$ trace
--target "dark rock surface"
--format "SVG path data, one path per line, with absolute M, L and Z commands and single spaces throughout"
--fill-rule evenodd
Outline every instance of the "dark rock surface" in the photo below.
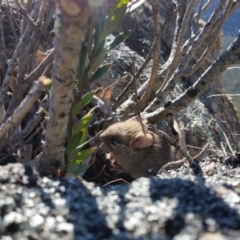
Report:
M 190 168 L 184 166 L 176 171 L 169 171 L 158 177 L 148 179 L 142 178 L 134 181 L 130 185 L 100 186 L 70 178 L 55 180 L 39 177 L 37 173 L 30 168 L 19 164 L 11 164 L 0 167 L 0 233 L 1 239 L 88 239 L 177 239 L 199 239 L 204 240 L 211 239 L 239 239 L 240 233 L 240 168 L 224 164 L 218 159 L 205 159 Z

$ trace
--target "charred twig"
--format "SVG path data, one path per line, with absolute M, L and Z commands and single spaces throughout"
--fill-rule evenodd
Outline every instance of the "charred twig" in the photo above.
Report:
M 209 145 L 209 143 L 207 143 L 203 149 L 196 155 L 192 158 L 194 160 L 201 156 L 207 148 Z
M 121 181 L 127 184 L 131 184 L 130 183 L 121 178 L 117 179 L 116 179 L 109 182 L 104 185 L 105 188 L 106 186 L 111 184 L 117 182 Z
M 168 163 L 163 166 L 162 166 L 158 172 L 158 174 L 160 174 L 165 171 L 174 169 L 178 169 L 179 168 L 185 164 L 189 163 L 188 162 L 186 158 L 183 158 L 183 159 L 171 162 Z

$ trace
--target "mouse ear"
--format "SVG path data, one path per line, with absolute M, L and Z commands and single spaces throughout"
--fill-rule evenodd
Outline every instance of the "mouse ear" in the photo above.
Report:
M 150 133 L 145 134 L 143 133 L 136 133 L 131 136 L 130 143 L 130 147 L 133 148 L 144 148 L 148 147 L 152 145 L 155 139 L 154 135 Z

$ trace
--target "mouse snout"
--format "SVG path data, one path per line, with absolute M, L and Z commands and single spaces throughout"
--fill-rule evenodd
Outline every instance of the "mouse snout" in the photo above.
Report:
M 99 140 L 102 142 L 106 141 L 106 137 L 103 131 L 99 136 Z
M 100 146 L 103 142 L 100 136 L 96 136 L 93 141 L 93 142 L 97 147 L 101 147 Z
M 101 133 L 97 136 L 94 138 L 94 144 L 98 146 L 98 147 L 102 147 L 101 146 L 106 140 L 105 139 L 105 135 L 103 131 L 102 133 Z

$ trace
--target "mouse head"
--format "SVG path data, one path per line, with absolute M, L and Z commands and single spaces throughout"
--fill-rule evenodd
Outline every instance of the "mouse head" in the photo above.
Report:
M 145 148 L 151 145 L 154 141 L 154 135 L 150 132 L 147 129 L 147 123 L 146 119 L 142 119 L 142 125 L 139 118 L 135 118 L 133 119 L 122 122 L 119 122 L 114 124 L 110 126 L 102 133 L 101 133 L 100 137 L 103 143 L 104 143 L 103 148 L 114 153 L 116 151 L 130 151 L 134 149 L 138 149 Z

